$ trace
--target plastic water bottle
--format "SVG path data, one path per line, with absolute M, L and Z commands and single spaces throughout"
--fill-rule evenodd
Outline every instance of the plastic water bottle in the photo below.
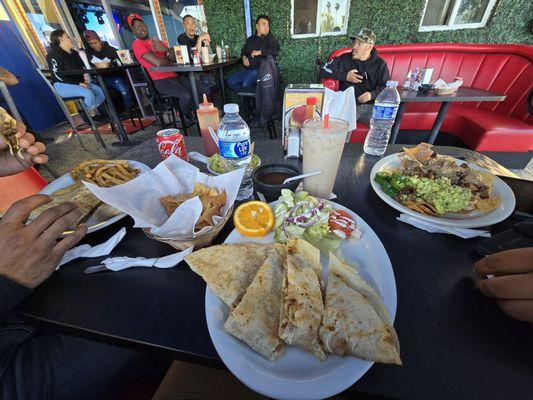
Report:
M 381 156 L 385 153 L 391 133 L 391 129 L 395 121 L 396 114 L 400 103 L 400 96 L 396 88 L 398 81 L 388 81 L 384 90 L 377 97 L 374 104 L 372 117 L 370 123 L 370 128 L 364 143 L 364 152 L 368 154 Z
M 253 193 L 253 184 L 251 174 L 251 170 L 247 167 L 252 157 L 251 153 L 250 130 L 245 121 L 240 117 L 238 104 L 231 104 L 224 104 L 224 115 L 219 126 L 217 133 L 219 140 L 219 146 L 220 156 L 225 159 L 229 167 L 232 169 L 246 168 L 244 176 L 237 196 L 237 200 L 242 200 L 250 198 Z

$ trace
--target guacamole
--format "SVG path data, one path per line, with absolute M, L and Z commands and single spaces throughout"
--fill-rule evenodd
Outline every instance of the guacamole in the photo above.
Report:
M 407 187 L 411 187 L 415 190 L 416 196 L 434 205 L 439 215 L 448 212 L 457 212 L 463 210 L 468 207 L 472 194 L 470 190 L 452 184 L 449 178 L 445 177 L 441 177 L 436 179 L 423 178 L 412 176 L 407 177 Z
M 218 154 L 220 153 L 215 153 L 210 157 L 209 162 L 209 167 L 214 173 L 221 174 L 227 172 L 230 170 L 227 165 L 226 161 Z M 255 153 L 250 162 L 249 166 L 252 170 L 260 164 L 260 158 Z

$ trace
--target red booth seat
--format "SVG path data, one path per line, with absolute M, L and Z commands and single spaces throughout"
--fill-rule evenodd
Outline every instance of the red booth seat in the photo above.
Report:
M 446 44 L 428 44 L 396 45 L 377 46 L 378 53 L 387 62 L 392 79 L 402 83 L 410 69 L 423 68 L 434 68 L 432 79 L 442 78 L 446 81 L 451 81 L 458 76 L 464 79 L 464 86 L 482 89 L 507 95 L 503 102 L 471 102 L 453 103 L 440 130 L 455 135 L 472 148 L 478 151 L 518 151 L 522 152 L 533 150 L 533 118 L 528 114 L 527 99 L 533 87 L 533 46 L 521 45 Z M 411 103 L 407 105 L 400 129 L 421 130 L 430 130 L 435 120 L 440 103 Z M 351 141 L 363 142 L 369 128 L 358 122 L 358 128 L 352 132 Z M 331 79 L 323 80 L 324 85 L 333 90 L 338 90 L 339 82 Z M 331 53 L 330 59 L 351 51 L 351 48 L 342 48 Z

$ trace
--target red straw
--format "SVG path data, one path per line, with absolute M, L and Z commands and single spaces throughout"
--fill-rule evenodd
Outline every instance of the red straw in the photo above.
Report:
M 330 116 L 329 113 L 324 116 L 324 129 L 328 129 L 329 127 L 329 120 Z

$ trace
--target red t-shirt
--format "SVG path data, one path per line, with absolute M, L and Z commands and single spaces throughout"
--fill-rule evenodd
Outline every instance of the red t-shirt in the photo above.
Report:
M 133 51 L 137 60 L 148 72 L 153 81 L 169 78 L 175 77 L 178 75 L 173 72 L 160 72 L 152 71 L 151 68 L 155 66 L 141 56 L 150 51 L 152 51 L 156 56 L 161 57 L 165 57 L 165 53 L 156 51 L 155 52 L 152 48 L 151 40 L 149 39 L 143 40 L 137 39 L 133 42 L 132 47 Z

